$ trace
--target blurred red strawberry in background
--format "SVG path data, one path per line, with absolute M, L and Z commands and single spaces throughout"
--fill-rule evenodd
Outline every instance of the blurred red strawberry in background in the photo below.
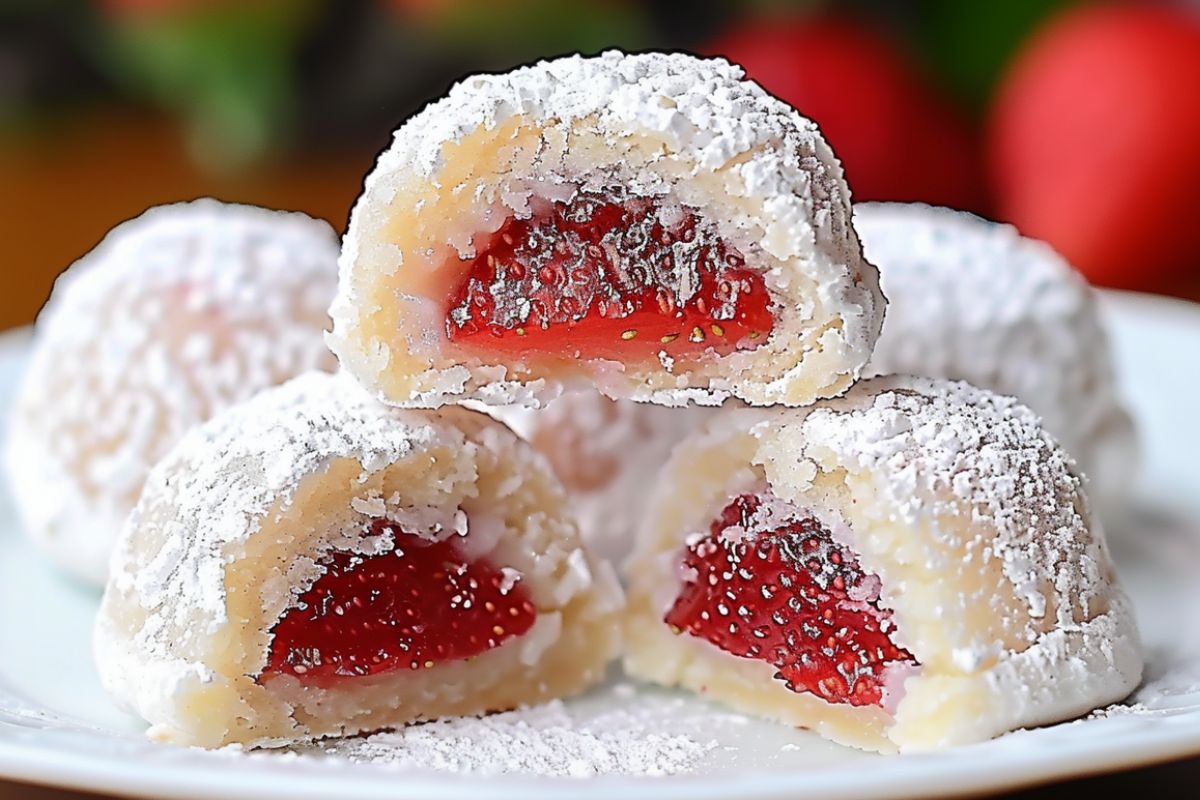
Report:
M 760 85 L 816 121 L 843 163 L 855 201 L 874 200 L 921 201 L 978 211 L 983 210 L 981 171 L 971 133 L 964 119 L 927 81 L 906 53 L 881 31 L 864 22 L 849 18 L 817 16 L 788 19 L 752 18 L 733 27 L 702 50 L 740 63 Z
M 1016 224 L 1025 234 L 1049 241 L 1094 283 L 1106 286 L 1152 290 L 1183 279 L 1187 269 L 1200 267 L 1200 239 L 1193 231 L 1200 214 L 1200 11 L 1179 4 L 1122 2 L 1072 7 L 1054 18 L 1027 43 L 1001 84 L 987 124 L 987 157 L 999 216 Z

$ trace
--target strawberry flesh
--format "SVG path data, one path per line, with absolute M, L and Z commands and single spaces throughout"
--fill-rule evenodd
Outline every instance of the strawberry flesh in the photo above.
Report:
M 465 280 L 450 300 L 445 326 L 449 340 L 463 347 L 564 359 L 597 358 L 620 360 L 698 356 L 710 349 L 721 355 L 761 345 L 774 326 L 768 294 L 761 275 L 745 267 L 745 259 L 694 212 L 684 207 L 665 208 L 661 200 L 579 191 L 570 203 L 535 201 L 533 215 L 526 219 L 508 218 L 477 252 Z
M 810 692 L 830 702 L 856 706 L 884 704 L 885 668 L 894 663 L 918 664 L 912 654 L 891 642 L 892 612 L 878 605 L 880 580 L 860 567 L 854 552 L 838 544 L 816 518 L 766 492 L 740 495 L 727 505 L 706 536 L 691 540 L 683 560 L 688 578 L 664 620 L 674 631 L 702 638 L 733 655 L 767 661 L 779 669 L 775 676 L 794 692 Z
M 388 520 L 376 520 L 366 534 L 378 536 L 392 530 L 396 538 L 396 549 L 376 556 L 334 551 L 322 561 L 325 572 L 275 626 L 266 672 L 302 676 L 307 680 L 370 675 L 401 669 L 416 669 L 476 656 L 530 630 L 537 613 L 522 582 L 484 558 L 466 559 L 452 537 L 438 543 L 402 533 Z

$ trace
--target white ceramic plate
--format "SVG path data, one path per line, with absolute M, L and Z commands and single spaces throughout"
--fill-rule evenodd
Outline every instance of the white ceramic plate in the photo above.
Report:
M 599 774 L 585 779 L 530 774 L 540 715 L 533 711 L 506 721 L 508 733 L 526 736 L 506 739 L 512 752 L 491 753 L 481 739 L 469 748 L 476 771 L 466 774 L 396 763 L 378 748 L 368 753 L 356 742 L 289 753 L 212 752 L 153 745 L 141 738 L 142 725 L 114 708 L 102 691 L 90 659 L 90 625 L 99 595 L 62 579 L 20 538 L 9 501 L 0 490 L 0 777 L 67 788 L 162 798 L 327 800 L 331 798 L 552 798 L 569 791 L 576 799 L 607 797 L 701 800 L 732 797 L 884 798 L 944 796 L 1005 789 L 1200 753 L 1200 624 L 1187 610 L 1200 607 L 1200 472 L 1194 468 L 1200 447 L 1195 398 L 1200 395 L 1200 306 L 1138 295 L 1106 294 L 1104 298 L 1127 398 L 1140 426 L 1145 457 L 1138 494 L 1143 511 L 1129 525 L 1139 546 L 1121 555 L 1120 567 L 1136 603 L 1147 649 L 1147 679 L 1131 700 L 1083 720 L 1008 735 L 991 742 L 932 754 L 879 756 L 833 745 L 810 733 L 743 717 L 689 696 L 632 687 L 617 676 L 607 686 L 548 715 L 571 715 L 568 730 L 609 752 L 562 765 L 563 772 L 603 771 L 606 763 L 624 774 Z M 6 419 L 8 402 L 27 350 L 26 332 L 0 335 L 0 419 Z M 640 746 L 668 776 L 637 775 L 648 765 L 636 763 Z

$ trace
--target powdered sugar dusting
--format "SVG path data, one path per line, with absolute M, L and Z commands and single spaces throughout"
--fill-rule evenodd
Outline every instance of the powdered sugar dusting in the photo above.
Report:
M 659 721 L 661 708 L 617 708 L 581 719 L 559 700 L 542 705 L 483 717 L 450 718 L 360 738 L 321 741 L 297 752 L 318 752 L 357 763 L 381 764 L 401 769 L 426 769 L 481 776 L 509 774 L 584 777 L 603 775 L 671 775 L 691 772 L 705 755 L 718 746 L 715 740 L 670 731 L 671 727 Z
M 925 607 L 919 617 L 897 608 L 898 639 L 928 664 L 927 643 L 952 643 L 951 657 L 957 668 L 978 677 L 992 708 L 975 723 L 995 731 L 1068 717 L 1129 693 L 1141 673 L 1142 663 L 1132 605 L 1117 583 L 1104 536 L 1090 509 L 1073 461 L 1042 429 L 1035 414 L 1019 402 L 963 383 L 891 376 L 861 382 L 845 396 L 810 412 L 801 423 L 805 451 L 828 471 L 835 463 L 865 478 L 875 499 L 860 498 L 872 515 L 883 515 L 924 533 L 919 552 L 928 561 L 909 577 L 936 575 L 947 568 L 959 574 L 942 579 L 987 610 L 983 627 L 967 622 L 970 617 Z M 893 739 L 910 736 L 903 719 L 933 700 L 912 680 L 897 715 Z M 959 583 L 964 575 L 987 575 L 997 561 L 1004 580 L 982 593 L 982 580 Z M 907 568 L 879 569 L 885 588 Z M 861 519 L 855 537 L 874 536 L 870 526 Z M 831 461 L 820 455 L 826 448 L 837 455 Z M 948 523 L 969 516 L 971 523 Z
M 996 536 L 990 548 L 1002 561 L 1006 575 L 1027 602 L 1029 616 L 1041 619 L 1047 612 L 1049 591 L 1055 595 L 1050 607 L 1060 625 L 1072 625 L 1075 602 L 1086 608 L 1096 601 L 1092 593 L 1109 589 L 1092 570 L 1078 571 L 1081 555 L 1090 563 L 1109 563 L 1103 540 L 1088 529 L 1091 522 L 1073 461 L 1041 428 L 1037 416 L 1020 402 L 961 383 L 892 377 L 862 382 L 845 397 L 811 412 L 802 423 L 810 448 L 831 447 L 858 470 L 889 476 L 876 486 L 885 500 L 909 524 L 970 509 L 978 520 L 995 526 Z M 1057 598 L 1074 598 L 1074 602 L 1060 602 Z
M 11 439 L 6 454 L 25 528 L 59 563 L 90 581 L 102 584 L 108 558 L 121 524 L 133 506 L 149 470 L 188 429 L 260 390 L 314 368 L 332 369 L 336 363 L 323 341 L 328 305 L 335 292 L 338 242 L 329 224 L 301 215 L 204 200 L 156 208 L 113 229 L 100 245 L 62 274 L 38 319 L 31 362 L 15 404 Z
M 1093 290 L 1048 244 L 1021 236 L 1014 227 L 991 223 L 964 212 L 915 204 L 856 204 L 855 223 L 868 257 L 880 267 L 881 284 L 891 304 L 866 374 L 911 374 L 965 381 L 1004 395 L 1017 396 L 1040 416 L 1045 427 L 1077 461 L 1092 483 L 1092 496 L 1114 509 L 1127 494 L 1136 465 L 1136 443 L 1130 419 L 1120 405 L 1107 337 L 1101 325 Z
M 582 536 L 592 552 L 617 563 L 631 551 L 634 535 L 652 497 L 655 477 L 674 445 L 715 413 L 718 409 L 694 405 L 676 408 L 627 400 L 613 400 L 592 389 L 565 393 L 540 410 L 512 406 L 482 407 L 546 455 L 565 487 Z
M 366 474 L 396 461 L 446 435 L 421 416 L 381 409 L 344 374 L 332 377 L 311 373 L 249 400 L 236 414 L 219 415 L 205 426 L 193 429 L 152 472 L 147 497 L 162 503 L 161 497 L 168 496 L 174 507 L 169 515 L 162 515 L 163 547 L 146 563 L 147 554 L 128 552 L 129 542 L 122 539 L 113 560 L 123 567 L 112 576 L 116 587 L 133 583 L 149 616 L 140 636 L 147 643 L 155 640 L 162 626 L 187 629 L 187 619 L 198 612 L 223 621 L 225 612 L 224 560 L 217 555 L 232 545 L 243 543 L 256 531 L 245 520 L 261 518 L 278 499 L 290 497 L 304 478 L 339 458 L 358 458 Z M 146 502 L 129 523 L 136 527 L 157 508 Z M 358 511 L 367 519 L 375 504 L 369 499 L 360 501 Z
M 883 318 L 876 270 L 864 260 L 849 218 L 849 194 L 840 165 L 812 122 L 764 91 L 728 62 L 679 54 L 607 52 L 597 57 L 566 56 L 501 74 L 469 77 L 396 131 L 394 143 L 379 159 L 352 214 L 340 262 L 341 276 L 329 342 L 340 361 L 389 403 L 435 405 L 463 398 L 541 404 L 579 377 L 579 369 L 532 366 L 519 359 L 458 350 L 437 337 L 448 319 L 444 299 L 462 285 L 464 267 L 477 253 L 476 236 L 498 232 L 508 218 L 527 219 L 546 201 L 568 203 L 586 196 L 650 200 L 668 213 L 690 211 L 745 260 L 747 269 L 764 279 L 777 323 L 759 345 L 720 356 L 712 347 L 691 358 L 579 359 L 605 394 L 676 406 L 694 400 L 715 404 L 733 396 L 758 404 L 800 404 L 844 390 L 865 363 Z M 689 296 L 695 275 L 678 275 L 678 294 Z M 517 317 L 522 317 L 524 296 L 507 298 Z
M 573 121 L 600 115 L 595 124 L 602 130 L 617 133 L 640 127 L 658 132 L 672 152 L 683 153 L 704 172 L 725 166 L 741 153 L 783 138 L 799 152 L 814 154 L 825 149 L 816 125 L 745 78 L 741 68 L 719 59 L 700 60 L 683 54 L 655 53 L 628 55 L 610 50 L 596 59 L 574 56 L 528 66 L 502 74 L 473 76 L 456 85 L 447 96 L 422 113 L 419 125 L 410 124 L 397 131 L 395 146 L 381 157 L 380 166 L 409 163 L 419 175 L 436 176 L 446 163 L 444 144 L 461 141 L 481 124 L 492 128 L 517 115 Z M 822 151 L 826 165 L 812 164 L 812 193 L 822 211 L 845 197 L 840 171 Z M 772 169 L 781 164 L 763 162 L 753 169 L 754 188 L 765 195 L 777 193 L 780 205 L 790 193 L 773 192 L 785 177 Z M 830 213 L 819 220 L 835 234 L 846 234 L 832 229 L 845 221 Z M 381 181 L 384 171 L 376 169 L 371 178 Z M 517 183 L 530 178 L 513 176 Z
M 404 410 L 377 404 L 350 375 L 313 372 L 262 393 L 195 428 L 155 467 L 120 539 L 95 629 L 95 659 L 103 683 L 117 701 L 150 722 L 152 739 L 213 747 L 233 742 L 276 745 L 316 735 L 357 731 L 487 709 L 503 709 L 572 694 L 603 680 L 603 667 L 617 650 L 621 590 L 583 553 L 573 524 L 563 512 L 562 492 L 540 456 L 501 425 L 468 409 Z M 273 639 L 289 609 L 302 608 L 302 596 L 323 576 L 330 554 L 403 557 L 417 537 L 440 542 L 453 538 L 463 571 L 476 558 L 510 570 L 502 575 L 510 591 L 519 582 L 537 616 L 529 631 L 471 655 L 362 677 L 313 682 L 273 668 Z M 393 590 L 455 605 L 460 597 L 438 595 L 427 574 L 413 574 Z M 405 568 L 392 561 L 391 575 Z
M 630 674 L 669 685 L 681 685 L 782 721 L 819 728 L 836 741 L 874 749 L 920 750 L 984 740 L 1021 726 L 1066 720 L 1129 694 L 1143 667 L 1131 603 L 1117 582 L 1104 538 L 1092 517 L 1072 461 L 1039 426 L 1036 415 L 1016 401 L 960 383 L 894 376 L 861 381 L 842 397 L 802 409 L 731 409 L 677 445 L 660 478 L 658 494 L 628 565 L 631 610 L 625 665 Z M 706 642 L 673 633 L 662 614 L 680 595 L 682 579 L 677 568 L 684 536 L 713 524 L 746 468 L 754 468 L 773 494 L 796 509 L 809 509 L 837 543 L 854 552 L 862 568 L 878 576 L 879 601 L 894 612 L 894 643 L 914 655 L 920 669 L 892 684 L 898 701 L 889 717 L 856 718 L 835 703 L 814 708 L 812 697 L 789 691 L 755 661 L 716 651 Z

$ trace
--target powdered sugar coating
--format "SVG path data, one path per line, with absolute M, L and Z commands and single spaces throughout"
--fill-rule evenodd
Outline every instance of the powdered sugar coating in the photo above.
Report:
M 1048 244 L 1023 237 L 1011 226 L 990 223 L 967 213 L 916 204 L 856 204 L 855 223 L 869 258 L 880 267 L 882 285 L 890 301 L 886 322 L 868 368 L 868 374 L 912 374 L 966 381 L 1002 394 L 1017 396 L 1040 416 L 1045 427 L 1077 461 L 1091 483 L 1091 495 L 1103 511 L 1117 508 L 1130 491 L 1137 463 L 1137 445 L 1131 421 L 1118 398 L 1111 354 L 1092 289 Z
M 509 425 L 514 431 L 546 455 L 567 490 L 569 503 L 584 539 L 592 552 L 617 564 L 629 554 L 635 534 L 653 496 L 654 479 L 675 445 L 718 411 L 710 407 L 694 405 L 676 408 L 627 400 L 613 400 L 593 390 L 568 391 L 541 409 L 512 406 L 484 407 L 487 412 Z
M 6 457 L 14 498 L 28 534 L 61 565 L 91 583 L 102 584 L 111 548 L 151 466 L 192 426 L 264 388 L 314 368 L 331 369 L 336 363 L 323 342 L 327 306 L 336 288 L 337 237 L 327 223 L 302 215 L 203 200 L 153 209 L 113 229 L 103 242 L 59 277 L 50 299 L 38 318 L 29 366 L 15 402 Z
M 618 645 L 615 614 L 623 600 L 612 571 L 592 565 L 562 509 L 562 491 L 539 455 L 502 426 L 482 415 L 454 407 L 438 413 L 395 409 L 378 404 L 348 376 L 313 372 L 258 395 L 193 430 L 155 467 L 114 551 L 111 574 L 95 629 L 96 657 L 102 680 L 116 701 L 152 723 L 151 737 L 184 744 L 266 744 L 338 732 L 376 729 L 419 719 L 505 708 L 573 692 L 599 680 Z M 531 630 L 467 661 L 451 661 L 414 672 L 401 670 L 313 685 L 286 674 L 264 674 L 274 625 L 323 574 L 322 557 L 334 551 L 375 555 L 401 551 L 406 536 L 455 541 L 464 558 L 486 558 L 527 589 L 538 614 Z M 363 535 L 372 519 L 392 520 L 401 533 Z
M 1108 551 L 1071 460 L 1039 427 L 1036 415 L 1016 401 L 965 384 L 906 377 L 883 377 L 859 382 L 846 396 L 805 409 L 777 411 L 733 410 L 679 445 L 656 487 L 663 500 L 652 511 L 628 565 L 631 611 L 626 666 L 633 674 L 664 683 L 700 688 L 740 707 L 814 729 L 838 741 L 878 750 L 916 750 L 984 740 L 1011 729 L 1066 719 L 1125 696 L 1138 683 L 1142 664 L 1132 606 L 1118 585 Z M 848 708 L 790 692 L 772 679 L 772 665 L 731 656 L 699 638 L 672 635 L 661 619 L 682 587 L 679 550 L 688 534 L 706 529 L 728 500 L 764 481 L 775 496 L 814 515 L 880 579 L 880 604 L 894 611 L 894 643 L 913 653 L 920 665 L 914 675 L 888 676 L 895 709 Z
M 345 366 L 385 402 L 428 406 L 470 397 L 484 402 L 538 404 L 555 396 L 564 384 L 589 378 L 603 393 L 677 406 L 692 401 L 713 405 L 733 395 L 753 403 L 802 403 L 845 390 L 867 359 L 882 320 L 883 301 L 874 268 L 864 260 L 849 219 L 849 195 L 840 166 L 813 123 L 745 79 L 741 69 L 721 60 L 660 53 L 629 55 L 613 51 L 594 58 L 566 57 L 495 75 L 469 77 L 400 128 L 368 178 L 345 238 L 330 345 Z M 668 358 L 637 365 L 590 358 L 574 369 L 549 370 L 515 360 L 486 363 L 447 348 L 444 298 L 461 282 L 478 234 L 496 232 L 508 217 L 529 217 L 531 199 L 568 202 L 580 191 L 613 191 L 660 199 L 666 209 L 694 208 L 763 275 L 777 316 L 776 328 L 759 347 L 719 357 L 711 350 L 691 364 Z
M 312 745 L 312 751 L 338 756 L 354 763 L 385 764 L 398 770 L 436 770 L 462 775 L 488 776 L 516 774 L 584 778 L 606 775 L 658 776 L 689 773 L 719 744 L 710 738 L 714 720 L 729 725 L 732 715 L 703 714 L 686 726 L 664 720 L 665 702 L 646 702 L 628 709 L 619 708 L 579 721 L 560 700 L 538 706 L 489 716 L 446 719 L 362 738 L 328 740 Z M 678 731 L 679 726 L 697 729 L 693 737 Z
M 867 381 L 848 394 L 808 413 L 800 424 L 806 451 L 832 450 L 837 461 L 818 456 L 814 464 L 836 463 L 855 474 L 887 474 L 887 480 L 874 483 L 880 503 L 891 510 L 890 516 L 914 526 L 924 519 L 956 515 L 969 507 L 973 523 L 994 527 L 990 548 L 1001 559 L 1007 580 L 1025 602 L 1030 622 L 1055 612 L 1058 626 L 1072 623 L 1073 602 L 1061 602 L 1067 597 L 1087 608 L 1109 587 L 1095 583 L 1097 574 L 1069 570 L 1086 554 L 1093 565 L 1109 562 L 1100 527 L 1090 519 L 1087 500 L 1071 459 L 1041 428 L 1038 417 L 1021 402 L 962 383 L 891 376 Z M 784 463 L 781 470 L 805 472 L 807 467 Z M 1023 635 L 1031 642 L 1037 633 L 1027 627 Z

